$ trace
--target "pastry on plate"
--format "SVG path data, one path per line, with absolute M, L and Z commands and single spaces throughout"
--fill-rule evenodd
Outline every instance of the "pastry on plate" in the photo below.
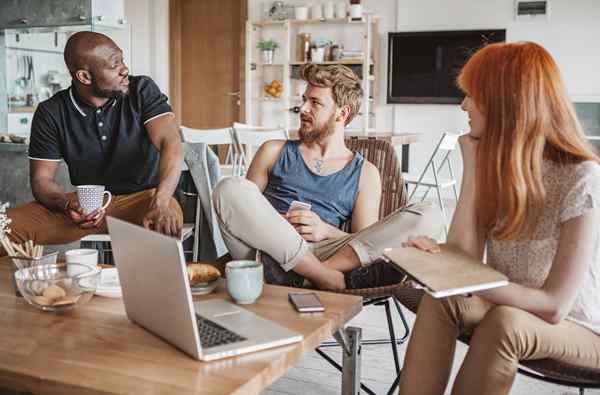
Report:
M 192 263 L 187 265 L 187 271 L 191 287 L 200 284 L 204 284 L 209 283 L 216 280 L 221 277 L 221 273 L 217 268 L 213 266 L 208 264 L 198 263 Z

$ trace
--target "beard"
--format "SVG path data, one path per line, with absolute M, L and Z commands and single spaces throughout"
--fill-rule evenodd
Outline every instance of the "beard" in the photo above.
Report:
M 100 87 L 97 83 L 95 78 L 92 78 L 91 86 L 92 92 L 96 97 L 109 99 L 118 98 L 127 94 L 128 92 L 128 86 L 125 90 L 113 89 L 104 89 Z
M 320 141 L 329 136 L 333 134 L 335 130 L 335 121 L 336 115 L 334 112 L 330 117 L 324 124 L 320 125 L 315 125 L 313 120 L 311 118 L 312 125 L 312 129 L 309 125 L 308 127 L 301 124 L 299 131 L 299 136 L 302 143 L 312 144 Z

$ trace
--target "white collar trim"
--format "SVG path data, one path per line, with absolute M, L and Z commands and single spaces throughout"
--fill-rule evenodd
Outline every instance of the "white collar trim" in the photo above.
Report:
M 73 89 L 72 86 L 69 90 L 69 95 L 72 102 L 72 103 L 81 115 L 85 117 L 87 116 L 78 105 L 75 100 L 73 95 L 72 90 Z

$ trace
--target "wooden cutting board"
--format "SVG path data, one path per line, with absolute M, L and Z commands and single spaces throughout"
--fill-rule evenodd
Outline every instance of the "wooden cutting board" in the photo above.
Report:
M 409 276 L 425 287 L 426 291 L 436 298 L 468 293 L 480 290 L 507 285 L 509 280 L 505 275 L 455 248 L 442 244 L 440 253 L 432 253 L 423 251 L 413 247 L 385 249 L 383 255 Z

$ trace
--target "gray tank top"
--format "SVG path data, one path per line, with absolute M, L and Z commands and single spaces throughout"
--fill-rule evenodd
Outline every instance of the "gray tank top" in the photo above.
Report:
M 358 190 L 358 185 L 364 159 L 361 154 L 356 153 L 353 159 L 342 169 L 332 174 L 324 176 L 313 173 L 306 164 L 299 150 L 300 141 L 287 141 L 279 158 L 269 173 L 268 183 L 263 193 L 275 209 L 280 213 L 286 213 L 292 201 L 296 200 L 311 204 L 311 210 L 318 214 L 322 220 L 338 228 L 351 219 L 352 214 Z

